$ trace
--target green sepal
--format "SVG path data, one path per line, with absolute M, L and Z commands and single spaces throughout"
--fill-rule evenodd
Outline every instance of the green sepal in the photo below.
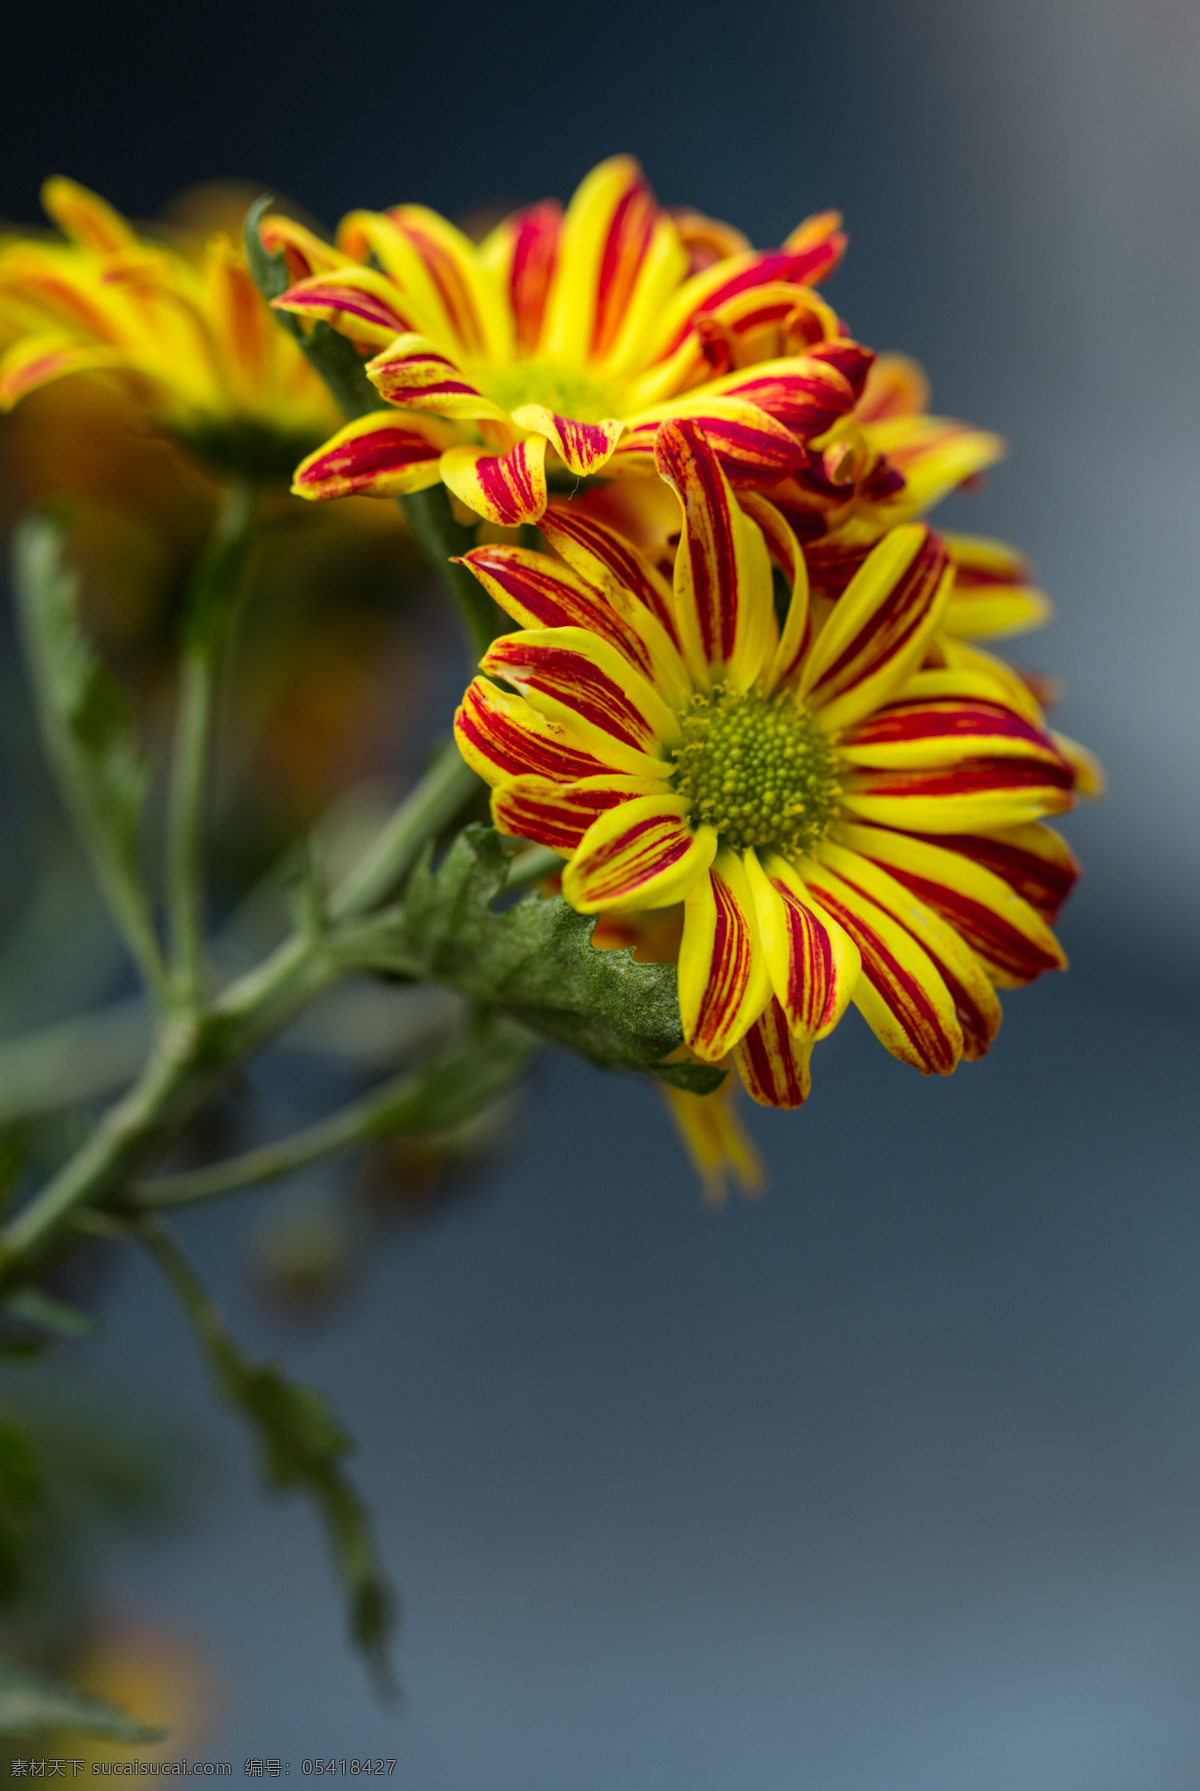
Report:
M 106 1700 L 96 1698 L 5 1661 L 0 1661 L 0 1735 L 23 1737 L 47 1730 L 65 1730 L 86 1735 L 135 1743 L 159 1740 L 167 1731 L 144 1724 Z
M 436 871 L 429 850 L 414 870 L 401 904 L 345 936 L 342 949 L 355 967 L 438 982 L 483 1006 L 499 1007 L 542 1036 L 566 1045 L 602 1068 L 643 1072 L 695 1093 L 709 1093 L 723 1082 L 725 1071 L 694 1062 L 665 1062 L 683 1043 L 674 966 L 637 963 L 630 950 L 596 950 L 591 944 L 596 917 L 578 914 L 559 896 L 526 895 L 500 913 L 493 908 L 509 870 L 513 847 L 490 827 L 473 825 L 463 830 Z
M 292 314 L 277 311 L 273 314 L 291 333 L 348 418 L 354 419 L 389 406 L 366 378 L 363 362 L 353 344 L 321 319 L 306 327 Z M 263 195 L 248 209 L 243 232 L 247 264 L 260 291 L 267 303 L 283 294 L 291 283 L 283 253 L 268 253 L 261 241 L 261 220 L 274 201 L 271 195 Z

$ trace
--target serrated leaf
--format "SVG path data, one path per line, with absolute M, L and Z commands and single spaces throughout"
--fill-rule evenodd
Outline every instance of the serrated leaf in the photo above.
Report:
M 16 590 L 23 645 L 35 695 L 44 744 L 79 831 L 89 845 L 102 885 L 131 945 L 143 963 L 154 958 L 153 931 L 141 868 L 141 832 L 149 769 L 137 741 L 132 712 L 120 688 L 82 632 L 79 620 L 79 580 L 64 562 L 64 531 L 48 514 L 26 518 L 17 531 L 14 553 Z
M 92 1736 L 132 1742 L 150 1742 L 161 1738 L 167 1731 L 145 1725 L 106 1700 L 95 1698 L 8 1662 L 0 1661 L 0 1735 L 23 1736 L 50 1729 L 61 1729 Z
M 312 1499 L 324 1524 L 336 1567 L 348 1596 L 350 1637 L 368 1660 L 381 1691 L 394 1690 L 386 1650 L 394 1622 L 394 1601 L 377 1558 L 368 1507 L 344 1472 L 344 1461 L 355 1445 L 333 1415 L 325 1395 L 289 1380 L 276 1364 L 253 1364 L 233 1339 L 199 1281 L 164 1229 L 148 1220 L 137 1229 L 179 1294 L 221 1390 L 250 1424 L 257 1439 L 264 1478 L 276 1491 L 302 1491 Z
M 508 870 L 512 850 L 491 827 L 472 825 L 459 835 L 443 863 L 435 870 L 428 852 L 413 872 L 401 904 L 350 937 L 346 948 L 358 966 L 433 980 L 482 1005 L 499 1007 L 539 1034 L 566 1045 L 605 1069 L 644 1071 L 693 1092 L 707 1093 L 720 1084 L 725 1072 L 701 1064 L 665 1062 L 683 1043 L 674 966 L 637 963 L 631 951 L 596 950 L 591 943 L 596 917 L 579 915 L 559 896 L 528 895 L 500 913 L 493 908 Z

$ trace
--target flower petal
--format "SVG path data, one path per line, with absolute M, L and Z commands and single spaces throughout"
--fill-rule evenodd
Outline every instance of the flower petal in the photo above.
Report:
M 558 258 L 563 219 L 562 208 L 556 201 L 543 201 L 516 212 L 496 227 L 479 247 L 479 259 L 506 292 L 513 317 L 515 350 L 531 355 L 538 350 L 544 324 L 547 302 Z
M 613 453 L 610 465 L 613 474 L 647 476 L 654 470 L 654 455 L 660 427 L 666 420 L 686 418 L 701 429 L 730 480 L 737 486 L 770 485 L 807 463 L 807 450 L 796 435 L 753 403 L 741 397 L 688 395 L 639 413 L 628 420 L 627 429 Z
M 120 350 L 109 345 L 76 341 L 56 333 L 23 336 L 9 347 L 0 360 L 0 408 L 10 409 L 29 392 L 69 374 L 127 367 L 129 358 Z
M 694 681 L 703 687 L 715 679 L 727 679 L 735 688 L 746 689 L 760 676 L 768 649 L 773 646 L 773 594 L 769 559 L 761 531 L 738 506 L 712 447 L 694 423 L 677 419 L 661 426 L 655 455 L 661 476 L 673 487 L 680 504 L 684 527 L 675 562 L 675 612 L 684 658 Z
M 457 365 L 424 337 L 410 332 L 392 340 L 387 348 L 368 362 L 365 370 L 373 385 L 389 403 L 430 411 L 449 418 L 505 421 L 506 413 L 479 392 Z
M 820 863 L 906 928 L 932 960 L 952 998 L 963 1039 L 963 1055 L 970 1061 L 985 1055 L 999 1027 L 1002 1015 L 999 1001 L 982 964 L 958 932 L 906 886 L 873 861 L 834 841 L 827 841 L 820 847 Z
M 576 506 L 552 501 L 539 525 L 547 541 L 579 575 L 607 593 L 616 588 L 631 593 L 661 625 L 675 645 L 679 645 L 670 587 L 649 560 L 623 535 Z
M 493 278 L 480 264 L 475 245 L 451 223 L 426 207 L 405 204 L 382 213 L 354 212 L 339 226 L 338 245 L 355 259 L 365 261 L 371 254 L 400 290 L 414 315 L 413 327 L 430 336 L 451 353 L 486 359 L 507 357 L 512 347 L 511 317 Z
M 1075 776 L 1074 788 L 1077 795 L 1089 800 L 1097 799 L 1104 794 L 1107 780 L 1103 765 L 1096 755 L 1080 743 L 1057 731 L 1051 731 L 1050 737 L 1057 751 L 1070 766 Z
M 719 1062 L 739 1041 L 760 1014 L 770 996 L 770 984 L 758 934 L 754 900 L 741 859 L 729 849 L 721 850 L 707 875 L 698 880 L 685 899 L 685 919 L 678 966 L 679 1003 L 686 1043 L 704 1061 Z
M 811 1086 L 810 1060 L 814 1041 L 811 1035 L 798 1036 L 790 1030 L 786 1016 L 778 1000 L 772 996 L 760 1016 L 744 1035 L 734 1050 L 734 1059 L 744 1086 L 754 1101 L 760 1105 L 783 1109 L 796 1109 L 807 1099 Z
M 101 256 L 138 248 L 136 235 L 123 217 L 101 197 L 78 183 L 64 176 L 52 176 L 43 183 L 40 195 L 43 208 L 71 241 Z
M 1062 949 L 1042 916 L 1001 877 L 961 852 L 892 829 L 844 824 L 838 828 L 837 841 L 886 868 L 893 877 L 953 926 L 985 963 L 994 982 L 1003 987 L 1023 985 L 1046 971 L 1067 967 Z
M 563 896 L 581 912 L 665 907 L 686 898 L 697 881 L 705 882 L 716 849 L 716 834 L 706 826 L 693 833 L 687 822 L 687 800 L 671 794 L 639 797 L 603 812 L 588 829 L 563 874 Z
M 653 674 L 652 658 L 637 634 L 623 621 L 620 613 L 570 569 L 544 555 L 514 546 L 490 544 L 470 550 L 458 563 L 467 565 L 496 602 L 524 628 L 580 627 L 602 636 L 646 675 Z
M 861 381 L 853 382 L 842 369 L 819 351 L 809 355 L 784 358 L 734 372 L 704 388 L 704 397 L 738 398 L 751 402 L 803 441 L 822 435 L 854 407 Z M 842 354 L 848 354 L 851 344 L 840 344 Z M 868 351 L 858 349 L 865 360 Z
M 781 568 L 792 587 L 787 612 L 767 678 L 768 687 L 773 688 L 792 675 L 805 653 L 811 638 L 812 620 L 807 566 L 792 529 L 775 506 L 761 494 L 747 491 L 739 495 L 739 505 L 761 528 L 771 557 Z
M 1016 757 L 1041 762 L 1060 770 L 1063 757 L 1047 734 L 999 702 L 948 698 L 944 700 L 904 701 L 886 705 L 848 731 L 839 742 L 839 756 L 853 765 L 885 769 L 951 766 L 970 758 Z
M 455 718 L 455 736 L 464 759 L 491 786 L 526 774 L 563 783 L 604 775 L 613 776 L 613 767 L 597 756 L 562 723 L 539 713 L 521 696 L 502 690 L 486 678 L 476 678 L 467 690 Z
M 874 548 L 829 616 L 801 671 L 798 689 L 808 699 L 827 731 L 835 734 L 859 721 L 888 700 L 918 664 L 948 596 L 953 574 L 948 557 L 938 538 L 922 525 L 907 525 L 893 530 Z
M 551 290 L 543 336 L 543 352 L 579 365 L 603 357 L 614 343 L 625 319 L 644 261 L 654 241 L 658 214 L 654 198 L 635 159 L 618 155 L 600 164 L 585 178 L 570 201 L 562 229 L 556 273 Z
M 501 636 L 490 645 L 479 669 L 518 688 L 539 711 L 560 722 L 611 764 L 635 775 L 661 776 L 665 769 L 664 751 L 681 738 L 678 720 L 646 678 L 640 675 L 620 652 L 594 634 L 574 627 L 523 631 Z
M 545 438 L 535 434 L 500 455 L 486 449 L 464 446 L 453 447 L 443 456 L 441 470 L 444 483 L 459 500 L 490 521 L 508 527 L 539 520 L 546 506 Z
M 1038 627 L 1053 619 L 1051 600 L 1033 585 L 1031 568 L 1026 558 L 1004 543 L 973 536 L 943 534 L 943 540 L 955 565 L 955 580 L 941 626 L 955 636 L 1007 636 Z
M 570 471 L 580 477 L 586 477 L 598 471 L 608 460 L 625 427 L 624 423 L 616 419 L 609 419 L 597 424 L 582 423 L 563 417 L 541 405 L 531 404 L 520 407 L 512 413 L 512 420 L 521 428 L 535 431 L 546 437 Z
M 295 285 L 317 274 L 327 273 L 345 264 L 346 258 L 305 226 L 282 214 L 270 213 L 261 219 L 259 227 L 260 242 L 268 254 L 284 254 L 289 280 Z
M 906 417 L 921 415 L 927 409 L 930 397 L 929 382 L 920 364 L 905 355 L 887 353 L 878 355 L 868 374 L 861 399 L 855 411 L 855 422 L 862 426 L 895 416 Z
M 501 785 L 493 793 L 491 807 L 494 824 L 503 833 L 540 843 L 566 855 L 575 851 L 598 815 L 636 798 L 670 796 L 670 789 L 661 781 L 607 774 L 567 784 L 541 777 L 525 776 Z
M 356 494 L 388 498 L 424 489 L 441 481 L 440 458 L 457 434 L 451 425 L 434 418 L 406 417 L 401 421 L 394 412 L 378 411 L 351 422 L 300 463 L 291 488 L 296 495 L 312 499 L 336 498 Z
M 414 312 L 404 307 L 402 296 L 395 285 L 374 269 L 355 266 L 340 266 L 303 279 L 273 301 L 271 308 L 314 321 L 326 321 L 334 329 L 358 342 L 383 347 L 414 330 Z
M 805 884 L 820 906 L 842 925 L 861 952 L 862 973 L 851 998 L 884 1046 L 895 1056 L 927 1074 L 951 1074 L 963 1054 L 963 1039 L 952 996 L 930 956 L 898 921 L 823 865 L 808 862 L 801 868 Z
M 927 416 L 893 416 L 867 425 L 864 430 L 868 440 L 904 478 L 906 503 L 910 514 L 931 508 L 962 483 L 1004 458 L 1008 448 L 1002 437 L 950 419 Z
M 965 856 L 998 876 L 1035 909 L 1048 923 L 1053 924 L 1080 874 L 1080 866 L 1065 839 L 1040 822 L 982 834 L 949 834 L 930 837 L 928 843 Z
M 981 832 L 1016 826 L 1069 810 L 1073 805 L 1074 772 L 1064 759 L 1053 765 L 1032 758 L 967 759 L 956 765 L 920 771 L 855 771 L 843 781 L 841 800 L 844 808 L 866 820 L 919 833 Z
M 765 1173 L 756 1149 L 741 1124 L 737 1110 L 737 1084 L 728 1076 L 713 1093 L 701 1096 L 662 1082 L 658 1084 L 689 1158 L 701 1178 L 705 1203 L 717 1207 L 725 1201 L 727 1176 L 731 1173 L 743 1193 L 757 1193 L 765 1184 Z
M 772 986 L 792 1031 L 810 1042 L 829 1034 L 841 1018 L 861 970 L 858 948 L 838 924 L 809 901 L 801 876 L 779 855 L 769 855 L 763 864 L 752 851 L 745 854 L 745 865 L 755 901 L 759 932 Z

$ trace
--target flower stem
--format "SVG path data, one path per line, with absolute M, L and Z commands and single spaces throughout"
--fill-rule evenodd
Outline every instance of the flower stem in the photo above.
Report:
M 195 1016 L 203 1001 L 205 973 L 204 944 L 205 937 L 203 843 L 219 676 L 256 539 L 256 493 L 249 483 L 238 481 L 228 487 L 188 597 L 168 813 L 166 885 L 172 962 L 171 994 L 178 1013 Z

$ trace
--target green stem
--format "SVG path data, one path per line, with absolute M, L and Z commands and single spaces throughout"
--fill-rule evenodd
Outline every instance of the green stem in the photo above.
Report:
M 501 888 L 501 893 L 511 893 L 527 888 L 532 884 L 561 873 L 565 862 L 562 855 L 549 848 L 535 845 L 527 848 L 514 856 Z
M 52 1253 L 80 1208 L 105 1204 L 159 1160 L 188 1119 L 223 1077 L 319 995 L 341 973 L 335 934 L 309 928 L 296 931 L 261 964 L 229 986 L 199 1019 L 177 1018 L 168 1024 L 136 1084 L 104 1116 L 93 1133 L 52 1179 L 0 1232 L 0 1285 L 17 1283 Z M 332 899 L 333 918 L 347 920 L 362 914 L 386 894 L 426 841 L 457 812 L 475 779 L 452 745 L 446 748 Z
M 172 954 L 172 991 L 179 1013 L 195 1016 L 203 1002 L 205 974 L 204 945 L 205 935 L 203 849 L 206 805 L 220 669 L 245 581 L 256 532 L 256 495 L 252 485 L 239 480 L 226 491 L 206 550 L 188 598 L 168 814 L 166 890 Z
M 135 1191 L 136 1205 L 144 1209 L 174 1208 L 273 1180 L 346 1149 L 380 1138 L 402 1133 L 441 1133 L 469 1118 L 500 1096 L 526 1066 L 538 1045 L 531 1035 L 512 1023 L 492 1022 L 483 1038 L 462 1040 L 419 1069 L 405 1071 L 327 1118 L 283 1140 L 247 1152 L 219 1164 L 151 1181 Z

